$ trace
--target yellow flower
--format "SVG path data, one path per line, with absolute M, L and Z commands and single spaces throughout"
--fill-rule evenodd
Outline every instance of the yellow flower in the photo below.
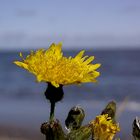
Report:
M 112 140 L 115 134 L 119 131 L 120 131 L 119 125 L 115 123 L 112 122 L 111 117 L 108 117 L 108 114 L 104 114 L 106 115 L 102 115 L 96 116 L 96 119 L 95 120 L 91 122 L 91 124 L 93 127 L 93 134 L 94 140 Z
M 49 48 L 48 50 L 40 49 L 39 50 L 35 52 L 31 51 L 31 54 L 26 57 L 26 59 L 25 60 L 20 52 L 20 56 L 22 59 L 22 61 L 15 61 L 14 63 L 19 66 L 27 70 L 32 73 L 36 76 L 38 82 L 50 82 L 53 86 L 58 87 L 61 85 L 76 84 L 86 82 L 96 82 L 96 78 L 101 74 L 99 72 L 95 71 L 99 66 L 100 68 L 100 64 L 89 64 L 93 61 L 94 57 L 92 55 L 91 57 L 85 56 L 83 58 L 84 51 L 79 52 L 74 58 L 70 57 L 64 57 L 61 50 L 62 45 L 61 43 L 57 44 L 55 44 L 53 43 Z

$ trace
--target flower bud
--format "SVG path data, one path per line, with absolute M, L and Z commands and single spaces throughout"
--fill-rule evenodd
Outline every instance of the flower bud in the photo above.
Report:
M 64 94 L 63 90 L 63 86 L 61 85 L 58 87 L 57 88 L 50 83 L 48 83 L 48 86 L 45 92 L 45 95 L 48 100 L 50 100 L 50 102 L 57 102 L 61 100 L 62 100 Z

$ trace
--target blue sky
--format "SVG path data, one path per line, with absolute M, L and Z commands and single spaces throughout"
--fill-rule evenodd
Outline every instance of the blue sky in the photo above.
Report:
M 140 47 L 140 0 L 57 0 L 59 1 L 53 0 L 0 0 L 0 49 L 22 49 L 31 48 L 46 47 L 53 42 L 63 42 L 64 48 L 85 48 L 89 47 L 100 48 L 121 48 L 123 45 L 123 48 L 134 47 Z

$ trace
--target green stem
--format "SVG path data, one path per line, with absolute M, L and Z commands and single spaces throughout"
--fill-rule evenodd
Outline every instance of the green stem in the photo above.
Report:
M 50 114 L 50 121 L 53 121 L 54 119 L 54 114 L 55 106 L 55 102 L 53 101 L 49 102 L 51 103 Z

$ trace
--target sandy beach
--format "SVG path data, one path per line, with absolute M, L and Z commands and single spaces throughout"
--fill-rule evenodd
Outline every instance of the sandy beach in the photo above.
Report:
M 20 128 L 16 126 L 8 126 L 0 125 L 0 140 L 36 140 L 43 139 L 43 137 L 41 133 L 40 132 L 36 132 L 34 131 L 28 130 L 21 128 Z
M 33 130 L 25 129 L 26 128 L 21 128 L 17 126 L 13 125 L 14 126 L 10 126 L 2 125 L 0 123 L 0 140 L 45 140 L 45 138 L 41 133 L 41 132 Z M 115 137 L 119 137 L 122 139 L 127 140 L 131 140 L 132 138 L 132 136 L 125 134 L 121 134 L 121 137 L 118 135 Z
M 27 140 L 29 139 L 19 138 L 12 138 L 8 137 L 4 136 L 6 137 L 0 137 L 1 140 Z

